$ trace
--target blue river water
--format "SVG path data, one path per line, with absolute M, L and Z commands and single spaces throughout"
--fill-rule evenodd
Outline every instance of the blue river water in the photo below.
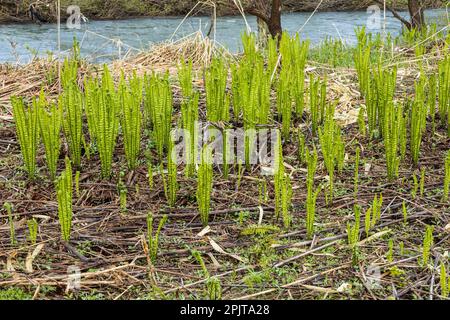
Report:
M 205 33 L 209 30 L 210 17 L 192 17 L 187 19 L 181 24 L 183 17 L 173 17 L 155 18 L 147 18 L 107 21 L 91 21 L 81 25 L 81 29 L 71 29 L 63 22 L 61 28 L 61 47 L 63 51 L 70 48 L 74 37 L 82 42 L 81 52 L 84 57 L 93 61 L 107 61 L 119 58 L 128 50 L 135 51 L 144 50 L 153 44 L 171 39 L 176 40 L 198 31 Z M 328 37 L 339 38 L 349 44 L 355 44 L 355 39 L 354 29 L 358 26 L 370 26 L 369 32 L 381 32 L 383 24 L 383 15 L 381 11 L 381 19 L 377 20 L 376 13 L 363 11 L 351 12 L 318 12 L 308 19 L 312 13 L 295 13 L 283 14 L 282 19 L 283 28 L 291 33 L 299 32 L 302 38 L 309 38 L 313 44 L 317 44 Z M 57 50 L 57 24 L 11 24 L 9 25 L 0 25 L 0 62 L 28 63 L 34 55 L 42 56 Z M 215 41 L 233 52 L 240 50 L 240 34 L 247 29 L 247 25 L 242 16 L 226 16 L 217 18 Z M 402 28 L 400 22 L 387 12 L 386 21 L 386 31 L 394 35 L 398 34 Z M 447 11 L 441 10 L 426 10 L 426 19 L 431 20 L 436 20 L 447 24 Z M 252 30 L 256 30 L 256 19 L 251 16 L 247 16 L 248 25 Z M 407 13 L 401 13 L 407 17 Z

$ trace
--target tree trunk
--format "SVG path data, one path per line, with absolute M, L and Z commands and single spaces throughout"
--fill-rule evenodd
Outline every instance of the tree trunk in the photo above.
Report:
M 282 0 L 273 0 L 272 2 L 271 15 L 269 21 L 268 27 L 270 32 L 273 37 L 281 37 L 282 31 L 281 18 Z
M 408 3 L 408 7 L 411 18 L 411 27 L 419 30 L 422 29 L 425 24 L 424 11 L 423 6 L 420 0 L 409 0 Z

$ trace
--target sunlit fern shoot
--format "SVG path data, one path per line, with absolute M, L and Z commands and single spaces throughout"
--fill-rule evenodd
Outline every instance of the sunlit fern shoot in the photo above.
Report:
M 446 269 L 445 264 L 444 262 L 441 262 L 440 267 L 440 280 L 441 292 L 441 296 L 444 298 L 448 298 L 449 294 L 450 282 L 450 277 L 448 277 Z
M 416 92 L 415 99 L 411 109 L 410 130 L 410 146 L 413 163 L 416 165 L 418 164 L 420 149 L 422 141 L 422 137 L 426 127 L 427 106 L 425 103 L 425 78 L 421 76 L 421 79 L 415 84 Z
M 357 30 L 358 42 L 355 52 L 354 57 L 355 67 L 357 71 L 361 96 L 365 96 L 368 91 L 369 87 L 370 75 L 370 63 L 371 47 L 367 43 L 366 39 L 365 28 L 360 28 L 362 29 Z
M 45 157 L 47 166 L 52 180 L 56 179 L 57 164 L 60 153 L 61 141 L 60 136 L 62 124 L 62 107 L 52 103 L 48 108 L 43 91 L 41 91 L 40 97 L 37 103 L 39 115 L 39 123 L 42 139 L 45 149 Z
M 163 216 L 160 220 L 157 228 L 155 232 L 153 232 L 153 226 L 154 218 L 152 213 L 147 214 L 147 233 L 148 249 L 148 253 L 150 257 L 150 261 L 154 264 L 156 263 L 159 249 L 159 239 L 160 233 L 162 229 L 166 223 L 168 219 L 168 215 L 163 215 Z
M 450 151 L 449 149 L 445 158 L 444 163 L 445 168 L 444 169 L 444 180 L 443 197 L 443 201 L 446 202 L 449 200 L 450 184 Z
M 210 67 L 205 72 L 205 87 L 206 97 L 207 119 L 212 122 L 223 121 L 229 121 L 229 112 L 230 100 L 226 90 L 228 74 L 228 70 L 223 59 L 217 58 L 213 58 Z
M 434 242 L 433 233 L 433 226 L 427 225 L 423 241 L 422 249 L 422 253 L 421 264 L 423 267 L 427 266 L 430 259 L 431 251 Z
M 391 102 L 385 107 L 385 117 L 383 134 L 385 150 L 387 173 L 388 179 L 392 180 L 398 176 L 398 171 L 400 160 L 398 153 L 399 149 L 399 141 L 400 135 L 403 131 L 402 126 L 404 126 L 403 111 L 401 105 L 395 105 Z
M 177 177 L 177 165 L 176 154 L 173 140 L 169 140 L 169 145 L 167 161 L 167 178 L 163 179 L 165 195 L 168 202 L 171 207 L 175 205 L 177 197 L 177 192 L 179 188 Z
M 201 156 L 201 161 L 198 167 L 198 177 L 196 197 L 200 215 L 201 221 L 204 226 L 208 226 L 211 201 L 211 196 L 213 184 L 213 168 L 212 161 L 213 163 L 211 147 L 205 146 L 202 151 Z
M 232 80 L 233 104 L 235 111 L 236 118 L 242 110 L 244 125 L 246 129 L 254 128 L 258 124 L 267 124 L 269 120 L 270 110 L 270 73 L 264 69 L 264 61 L 262 56 L 258 55 L 252 60 L 242 60 L 239 65 L 232 70 Z
M 356 152 L 355 158 L 354 177 L 354 193 L 355 197 L 357 196 L 358 192 L 359 176 L 360 158 L 360 147 L 357 147 Z
M 304 104 L 305 68 L 309 45 L 309 41 L 301 41 L 298 34 L 292 37 L 286 32 L 284 32 L 280 42 L 280 51 L 282 59 L 281 62 L 285 69 L 290 69 L 292 73 L 291 82 L 291 92 L 293 100 L 295 103 L 295 111 L 298 117 L 302 116 L 304 108 Z
M 292 74 L 289 68 L 283 68 L 280 73 L 278 81 L 277 92 L 277 109 L 278 113 L 281 118 L 282 122 L 282 127 L 281 131 L 284 139 L 288 139 L 290 131 L 292 115 L 292 97 L 291 88 Z
M 36 172 L 36 154 L 39 141 L 39 122 L 38 124 L 39 115 L 35 99 L 32 106 L 26 106 L 22 98 L 11 97 L 11 102 L 13 109 L 13 114 L 15 122 L 16 131 L 19 142 L 22 155 L 26 170 L 30 179 L 34 179 Z
M 222 289 L 220 281 L 217 277 L 209 277 L 206 283 L 206 285 L 208 293 L 208 298 L 211 300 L 221 300 L 222 298 Z
M 187 177 L 192 177 L 195 172 L 195 166 L 197 158 L 198 134 L 198 113 L 199 97 L 199 93 L 195 92 L 197 93 L 193 93 L 189 99 L 184 99 L 181 105 L 182 129 L 183 127 L 184 133 L 183 139 L 185 146 L 185 173 Z
M 72 224 L 72 195 L 73 191 L 72 180 L 72 168 L 70 160 L 66 157 L 66 168 L 61 174 L 57 181 L 56 189 L 57 193 L 58 211 L 58 215 L 60 224 L 61 232 L 61 236 L 64 241 L 69 241 L 70 239 Z
M 12 207 L 11 203 L 7 202 L 6 201 L 3 205 L 3 208 L 6 210 L 7 214 L 9 227 L 10 239 L 10 243 L 11 245 L 15 245 L 16 243 L 15 228 L 14 223 L 14 219 L 12 213 Z
M 144 84 L 145 82 L 145 100 L 144 104 L 145 108 L 146 118 L 151 122 L 153 131 L 153 138 L 155 142 L 160 159 L 162 161 L 164 149 L 167 149 L 169 145 L 173 110 L 173 97 L 168 74 L 167 72 L 163 77 L 157 74 L 152 74 L 151 76 L 145 75 Z
M 314 135 L 317 133 L 319 125 L 323 120 L 325 115 L 326 107 L 326 93 L 327 89 L 326 80 L 321 81 L 318 77 L 317 80 L 312 73 L 310 76 L 310 89 L 309 87 L 310 95 L 309 99 L 310 109 L 310 115 L 311 119 L 312 131 Z
M 276 217 L 282 217 L 283 223 L 285 228 L 289 228 L 292 219 L 290 211 L 291 207 L 292 189 L 291 180 L 289 176 L 285 171 L 283 156 L 282 151 L 282 146 L 281 139 L 278 135 L 277 147 L 277 151 L 275 161 L 275 174 L 274 178 L 275 194 L 275 209 Z
M 192 71 L 193 67 L 192 60 L 185 61 L 184 57 L 179 63 L 178 66 L 178 80 L 181 88 L 182 94 L 184 99 L 189 99 L 191 98 L 194 91 L 193 88 L 193 84 L 192 79 L 193 81 Z
M 353 225 L 349 222 L 347 224 L 347 231 L 348 243 L 352 251 L 353 262 L 354 264 L 357 262 L 358 254 L 358 250 L 357 243 L 359 242 L 360 222 L 361 212 L 361 208 L 359 205 L 355 205 L 354 207 L 355 221 Z
M 327 108 L 324 125 L 323 128 L 319 128 L 319 139 L 325 164 L 329 177 L 329 201 L 332 202 L 334 190 L 334 180 L 335 170 L 337 167 L 340 171 L 342 168 L 345 155 L 345 146 L 341 136 L 341 130 L 334 118 L 335 106 L 330 104 Z
M 372 205 L 371 210 L 372 215 L 371 224 L 371 228 L 374 228 L 375 226 L 381 218 L 381 212 L 383 201 L 383 197 L 381 193 L 379 196 L 375 195 Z
M 122 75 L 119 87 L 119 96 L 121 107 L 121 126 L 123 134 L 125 153 L 129 169 L 134 170 L 137 164 L 138 157 L 140 152 L 142 117 L 141 106 L 143 95 L 143 85 L 141 79 L 134 73 L 127 86 Z
M 450 136 L 450 55 L 446 55 L 448 56 L 439 63 L 439 84 L 438 93 L 439 107 L 439 111 L 441 122 L 444 126 L 446 122 L 449 136 Z
M 101 84 L 95 79 L 91 79 L 86 82 L 86 112 L 91 119 L 91 125 L 90 132 L 95 138 L 100 158 L 102 178 L 108 178 L 111 176 L 112 160 L 116 144 L 119 128 L 120 98 L 118 93 L 115 88 L 113 80 L 108 67 L 104 64 Z M 133 108 L 131 105 L 127 107 Z
M 67 142 L 69 145 L 70 156 L 74 167 L 78 168 L 81 166 L 81 145 L 83 138 L 83 126 L 82 122 L 83 108 L 83 98 L 76 81 L 76 63 L 71 64 L 68 62 L 64 66 L 63 71 L 63 76 L 62 81 L 64 90 L 59 100 L 60 105 L 63 110 L 63 127 Z M 64 76 L 65 72 L 67 72 L 67 76 Z
M 28 238 L 32 245 L 36 244 L 38 231 L 38 223 L 35 218 L 34 218 L 27 220 L 28 232 Z

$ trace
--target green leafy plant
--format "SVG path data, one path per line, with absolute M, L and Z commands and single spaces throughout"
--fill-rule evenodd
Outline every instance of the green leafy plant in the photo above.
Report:
M 355 158 L 354 177 L 354 193 L 355 197 L 357 196 L 358 192 L 359 176 L 360 158 L 360 148 L 358 147 L 357 146 Z
M 9 226 L 10 236 L 10 242 L 13 247 L 16 243 L 15 230 L 14 224 L 14 220 L 12 214 L 12 206 L 9 202 L 5 202 L 3 206 L 7 213 Z
M 309 90 L 310 94 L 310 114 L 312 126 L 312 131 L 314 135 L 318 132 L 319 125 L 321 124 L 325 117 L 325 113 L 327 108 L 326 103 L 326 95 L 327 87 L 326 80 L 321 81 L 318 77 L 317 80 L 312 73 L 310 76 L 310 86 Z
M 64 64 L 62 75 L 62 80 L 63 92 L 59 99 L 60 108 L 63 110 L 63 127 L 65 136 L 68 143 L 71 158 L 73 165 L 78 169 L 81 165 L 81 146 L 83 139 L 82 123 L 83 105 L 83 97 L 76 81 L 77 67 L 77 63 L 74 61 L 69 62 L 67 59 Z
M 445 298 L 448 298 L 449 294 L 450 282 L 450 277 L 447 276 L 446 268 L 444 263 L 442 262 L 441 261 L 440 268 L 440 280 L 441 292 L 441 296 Z M 448 277 L 448 281 L 447 279 Z
M 422 167 L 421 170 L 420 187 L 420 195 L 422 198 L 424 194 L 425 182 L 425 167 Z
M 182 58 L 178 65 L 178 78 L 183 96 L 185 100 L 189 100 L 192 96 L 194 92 L 193 85 L 193 81 L 192 83 L 193 77 L 192 73 L 193 67 L 192 61 L 190 58 L 187 62 L 184 58 Z
M 445 159 L 444 166 L 444 172 L 445 170 L 444 178 L 443 201 L 446 202 L 447 202 L 449 198 L 450 186 L 450 150 L 449 150 Z
M 383 202 L 383 197 L 381 193 L 379 196 L 375 195 L 372 205 L 372 211 L 371 209 L 372 215 L 372 219 L 371 226 L 372 228 L 375 227 L 376 223 L 381 220 L 381 210 Z
M 404 223 L 407 223 L 408 217 L 408 213 L 406 205 L 406 203 L 404 200 L 402 203 L 402 212 Z
M 120 95 L 116 90 L 114 84 L 113 79 L 107 66 L 104 64 L 101 85 L 97 79 L 90 79 L 85 82 L 86 98 L 86 113 L 91 136 L 91 139 L 94 138 L 97 145 L 101 164 L 101 173 L 103 178 L 108 178 L 111 176 L 112 164 L 112 160 L 116 144 L 119 128 L 119 118 L 121 102 Z M 126 135 L 128 151 L 132 161 L 135 159 L 137 146 L 132 147 L 136 140 L 138 134 L 135 128 L 125 128 L 132 125 L 138 126 L 139 120 L 136 120 L 136 106 L 128 106 L 124 108 L 129 108 L 126 112 L 130 118 L 123 120 L 123 128 Z M 133 133 L 127 131 L 128 129 L 133 130 Z M 129 100 L 128 103 L 134 103 Z
M 283 223 L 285 228 L 289 228 L 292 219 L 290 211 L 292 194 L 292 188 L 290 176 L 286 174 L 285 170 L 282 149 L 281 139 L 278 135 L 277 148 L 277 152 L 275 160 L 275 174 L 274 178 L 275 194 L 275 214 L 277 218 L 282 217 Z
M 411 196 L 414 200 L 416 198 L 418 189 L 419 189 L 419 185 L 417 177 L 415 173 L 414 172 L 412 176 L 413 178 L 413 188 L 411 190 Z
M 334 105 L 328 105 L 327 112 L 323 128 L 319 128 L 319 139 L 325 164 L 329 177 L 329 202 L 333 202 L 334 186 L 334 176 L 336 167 L 340 170 L 342 170 L 345 154 L 345 146 L 341 136 L 341 129 L 334 119 L 334 115 L 335 109 Z
M 307 56 L 310 43 L 308 40 L 302 42 L 298 34 L 292 37 L 291 38 L 287 32 L 284 32 L 280 42 L 280 51 L 282 58 L 282 64 L 289 67 L 283 69 L 290 69 L 292 74 L 291 92 L 293 100 L 295 103 L 295 110 L 298 117 L 302 116 L 304 108 L 305 92 L 305 69 Z
M 390 263 L 392 263 L 393 259 L 393 251 L 394 243 L 392 239 L 389 239 L 388 246 L 388 251 L 386 255 L 387 261 Z
M 358 43 L 354 55 L 354 61 L 359 81 L 360 92 L 363 97 L 367 94 L 369 88 L 370 74 L 370 66 L 371 46 L 366 34 L 365 27 L 356 30 L 356 34 L 358 39 Z
M 221 300 L 222 298 L 222 289 L 220 280 L 216 277 L 209 277 L 206 283 L 208 294 L 209 299 L 212 300 Z
M 60 153 L 61 141 L 60 137 L 62 122 L 62 107 L 53 103 L 47 111 L 47 105 L 43 91 L 41 91 L 40 97 L 37 103 L 39 115 L 39 121 L 40 131 L 45 148 L 46 160 L 47 166 L 49 170 L 52 181 L 56 178 L 57 164 Z
M 220 281 L 217 277 L 211 277 L 209 272 L 201 255 L 197 250 L 193 250 L 192 255 L 197 261 L 200 265 L 202 270 L 203 275 L 207 278 L 206 285 L 207 292 L 208 294 L 208 298 L 211 300 L 221 300 L 222 298 L 222 290 L 221 286 Z
M 385 121 L 386 109 L 387 107 L 392 108 L 393 99 L 396 90 L 397 68 L 395 65 L 390 72 L 390 70 L 383 69 L 381 62 L 380 60 L 377 67 L 372 70 L 373 77 L 369 83 L 365 97 L 370 135 L 376 138 L 383 134 L 385 127 Z
M 433 226 L 431 226 L 427 225 L 423 241 L 422 251 L 422 255 L 421 264 L 424 268 L 428 263 L 430 258 L 431 250 L 432 247 L 434 242 L 433 237 Z
M 209 219 L 211 196 L 213 184 L 213 175 L 212 156 L 212 152 L 210 147 L 207 144 L 202 151 L 201 157 L 201 161 L 198 168 L 198 176 L 197 189 L 196 196 L 201 220 L 204 226 L 207 226 Z
M 58 206 L 58 214 L 61 230 L 61 236 L 64 241 L 69 241 L 71 232 L 72 224 L 72 214 L 73 216 L 72 207 L 73 186 L 72 183 L 72 168 L 70 160 L 66 157 L 66 169 L 61 174 L 57 181 L 56 185 Z
M 37 239 L 38 227 L 38 223 L 35 218 L 31 218 L 33 219 L 29 219 L 27 222 L 29 233 L 28 238 L 29 236 L 29 240 L 34 246 L 36 243 Z
M 399 149 L 399 139 L 402 125 L 404 125 L 403 114 L 403 110 L 401 106 L 396 106 L 392 103 L 389 103 L 385 108 L 385 117 L 383 134 L 385 150 L 387 173 L 388 179 L 391 180 L 398 176 L 398 171 L 400 160 L 398 153 Z
M 15 122 L 17 136 L 20 144 L 21 151 L 25 165 L 26 170 L 30 179 L 34 179 L 36 172 L 36 154 L 39 141 L 39 134 L 38 111 L 36 105 L 36 100 L 33 100 L 33 106 L 29 107 L 25 105 L 23 99 L 15 97 L 11 97 L 11 102 L 13 109 L 13 114 Z
M 422 78 L 415 84 L 416 92 L 415 99 L 413 105 L 411 109 L 410 130 L 410 146 L 413 163 L 416 165 L 418 164 L 420 149 L 422 141 L 423 134 L 426 128 L 426 118 L 428 109 L 425 103 L 425 82 L 424 77 L 420 77 Z
M 177 180 L 177 173 L 176 154 L 172 139 L 169 144 L 169 151 L 167 163 L 167 178 L 163 178 L 164 190 L 166 198 L 170 206 L 172 207 L 176 204 L 177 193 L 179 186 Z
M 347 231 L 348 243 L 352 251 L 352 254 L 353 264 L 356 264 L 358 259 L 358 247 L 357 245 L 359 241 L 360 223 L 361 212 L 361 208 L 359 205 L 355 205 L 354 207 L 355 221 L 353 225 L 349 222 L 347 224 Z
M 282 129 L 281 131 L 284 138 L 288 140 L 290 131 L 292 115 L 292 95 L 291 91 L 292 75 L 289 68 L 283 68 L 280 73 L 277 86 L 277 110 L 280 117 L 281 115 L 282 125 Z
M 383 201 L 382 193 L 381 195 L 380 193 L 379 198 L 377 194 L 375 196 L 371 207 L 366 211 L 365 216 L 365 229 L 366 237 L 368 237 L 371 229 L 373 229 L 378 221 L 380 220 L 381 216 L 381 209 Z
M 141 106 L 143 95 L 143 87 L 141 79 L 137 77 L 135 73 L 129 81 L 129 85 L 127 86 L 122 75 L 119 87 L 119 96 L 121 108 L 121 126 L 123 134 L 125 154 L 127 159 L 128 167 L 130 170 L 134 170 L 137 164 L 137 160 L 140 152 L 141 134 L 142 119 Z
M 144 79 L 145 87 L 144 85 L 145 95 L 144 106 L 147 119 L 151 121 L 153 132 L 153 138 L 156 144 L 160 161 L 162 161 L 164 150 L 168 148 L 169 144 L 172 120 L 173 108 L 173 97 L 168 74 L 167 72 L 163 77 L 157 74 L 153 74 L 150 76 L 145 75 Z
M 449 137 L 450 135 L 450 56 L 447 56 L 440 62 L 438 68 L 439 76 L 439 80 L 438 82 L 439 86 L 438 91 L 439 111 L 441 122 L 444 126 L 447 121 L 447 126 Z
M 153 175 L 154 175 L 153 168 L 153 164 L 151 159 L 151 155 L 150 151 L 146 151 L 146 155 L 147 171 L 148 184 L 150 189 L 153 189 L 154 184 L 154 180 Z
M 206 100 L 207 116 L 208 120 L 213 122 L 222 121 L 229 121 L 229 112 L 230 100 L 226 90 L 228 71 L 223 59 L 217 58 L 213 58 L 210 66 L 205 72 L 205 84 Z
M 358 113 L 358 118 L 357 120 L 358 124 L 359 132 L 363 138 L 364 137 L 366 136 L 366 130 L 365 113 L 365 109 L 361 107 Z
M 182 122 L 182 126 L 184 130 L 184 136 L 183 138 L 185 146 L 185 173 L 187 177 L 192 177 L 195 172 L 195 166 L 197 162 L 197 155 L 198 138 L 199 140 L 198 133 L 199 130 L 197 122 L 198 120 L 198 115 L 199 93 L 192 93 L 191 98 L 183 100 L 181 107 Z
M 147 214 L 147 230 L 148 248 L 148 252 L 152 263 L 155 264 L 156 262 L 159 249 L 159 239 L 160 233 L 162 229 L 166 223 L 168 219 L 168 215 L 163 215 L 159 222 L 158 227 L 155 232 L 154 234 L 153 230 L 153 226 L 154 218 L 152 213 Z

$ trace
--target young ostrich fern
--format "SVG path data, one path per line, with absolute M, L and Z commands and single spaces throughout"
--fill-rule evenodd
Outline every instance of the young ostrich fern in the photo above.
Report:
M 275 207 L 276 217 L 282 216 L 283 222 L 285 228 L 289 228 L 292 219 L 290 211 L 291 205 L 292 191 L 292 187 L 290 177 L 285 172 L 282 150 L 281 138 L 278 135 L 277 148 L 277 153 L 275 161 L 275 175 L 274 179 L 275 191 Z
M 446 202 L 449 200 L 450 184 L 450 150 L 449 150 L 445 159 L 445 165 L 444 184 L 444 188 L 443 201 Z
M 402 127 L 405 125 L 403 117 L 403 109 L 401 105 L 395 106 L 392 102 L 387 105 L 385 112 L 384 132 L 383 136 L 384 140 L 387 170 L 388 179 L 392 180 L 398 176 L 398 170 L 400 161 L 400 157 L 398 156 L 399 144 L 399 138 L 401 133 L 403 132 Z
M 213 58 L 211 65 L 205 72 L 205 82 L 206 102 L 207 116 L 208 120 L 213 122 L 222 121 L 229 121 L 229 111 L 230 99 L 226 92 L 227 79 L 228 75 L 228 69 L 225 65 L 223 59 L 217 58 Z
M 79 168 L 81 165 L 81 145 L 83 141 L 82 123 L 83 103 L 83 97 L 77 83 L 77 78 L 78 62 L 75 60 L 66 60 L 62 72 L 62 82 L 63 92 L 59 100 L 60 105 L 63 111 L 63 127 L 65 136 L 68 143 L 72 163 L 74 167 Z
M 45 149 L 45 156 L 48 169 L 52 180 L 56 179 L 57 164 L 60 153 L 61 142 L 60 136 L 62 124 L 62 110 L 60 105 L 52 104 L 48 109 L 43 90 L 41 93 L 38 104 L 39 122 L 40 130 Z
M 345 154 L 345 146 L 341 136 L 341 129 L 334 119 L 335 108 L 334 105 L 329 105 L 327 109 L 325 120 L 323 128 L 319 128 L 319 139 L 326 168 L 330 179 L 329 184 L 329 199 L 331 203 L 333 201 L 335 169 L 342 170 Z
M 70 161 L 67 157 L 66 159 L 66 168 L 65 170 L 58 179 L 56 188 L 57 192 L 58 210 L 58 214 L 61 230 L 62 239 L 65 241 L 69 241 L 71 232 L 72 222 L 72 196 L 73 192 L 72 179 L 72 169 Z
M 202 222 L 204 226 L 207 226 L 209 221 L 210 206 L 212 189 L 213 185 L 213 177 L 212 152 L 210 146 L 205 146 L 202 151 L 201 157 L 201 161 L 198 168 L 198 175 L 197 190 L 196 195 L 199 208 L 200 217 Z
M 103 69 L 103 74 L 101 84 L 96 80 L 91 79 L 86 82 L 86 109 L 87 117 L 91 119 L 90 125 L 91 138 L 94 137 L 97 145 L 101 163 L 101 171 L 103 179 L 111 177 L 112 160 L 118 134 L 119 121 L 120 103 L 119 95 L 115 89 L 112 77 L 106 64 Z
M 32 107 L 26 106 L 21 98 L 12 97 L 11 102 L 13 109 L 13 114 L 15 122 L 17 136 L 20 144 L 21 151 L 25 165 L 26 170 L 30 179 L 34 179 L 36 172 L 36 155 L 39 139 L 39 135 L 38 110 L 34 99 Z
M 197 125 L 198 117 L 199 93 L 197 92 L 191 95 L 193 96 L 189 99 L 185 99 L 182 103 L 181 108 L 182 123 L 182 127 L 184 130 L 185 136 L 183 137 L 185 145 L 185 163 L 186 161 L 185 173 L 187 177 L 192 177 L 195 172 L 195 167 L 197 160 L 198 132 L 198 123 Z
M 130 170 L 134 170 L 137 164 L 137 160 L 140 152 L 141 134 L 142 119 L 141 106 L 143 95 L 143 89 L 141 80 L 134 73 L 132 78 L 129 81 L 129 85 L 127 86 L 122 75 L 119 87 L 119 95 L 121 107 L 121 123 L 124 139 L 125 154 L 127 159 L 128 167 Z
M 146 119 L 151 121 L 153 133 L 153 138 L 156 142 L 158 154 L 161 162 L 164 154 L 164 149 L 168 148 L 169 144 L 173 110 L 173 98 L 168 72 L 163 76 L 156 74 L 149 76 L 145 75 L 144 80 L 145 99 L 144 104 Z

